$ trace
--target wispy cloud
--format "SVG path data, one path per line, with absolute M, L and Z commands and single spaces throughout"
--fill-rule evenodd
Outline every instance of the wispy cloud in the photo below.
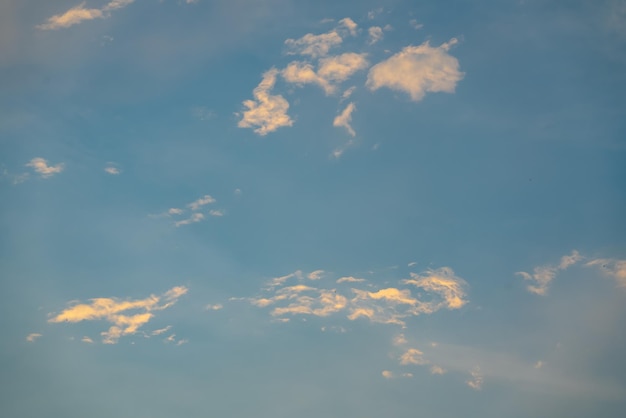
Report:
M 30 342 L 34 342 L 34 341 L 42 336 L 42 334 L 38 333 L 30 333 L 26 338 L 27 341 Z
M 197 212 L 196 213 L 192 213 L 188 218 L 183 220 L 177 221 L 173 224 L 177 227 L 194 223 L 197 223 L 205 219 L 205 215 L 201 213 Z
M 352 36 L 356 36 L 357 34 L 358 25 L 351 19 L 351 18 L 347 17 L 340 20 L 339 23 L 341 25 L 348 29 L 348 30 Z
M 340 45 L 342 42 L 342 38 L 336 30 L 331 31 L 323 34 L 316 35 L 309 33 L 298 39 L 286 39 L 285 44 L 288 48 L 287 54 L 291 55 L 296 54 L 303 55 L 307 55 L 313 58 L 316 58 L 327 55 L 329 51 L 332 47 Z
M 51 317 L 47 322 L 54 323 L 66 322 L 73 323 L 92 320 L 103 320 L 113 324 L 107 331 L 101 332 L 105 344 L 115 344 L 121 336 L 134 334 L 154 317 L 154 312 L 166 309 L 173 305 L 183 295 L 187 293 L 188 289 L 182 285 L 171 289 L 160 296 L 152 295 L 148 298 L 136 300 L 122 300 L 115 298 L 92 298 L 89 303 L 84 303 L 73 304 L 58 314 Z
M 416 365 L 424 365 L 430 363 L 422 357 L 424 353 L 419 350 L 415 348 L 410 348 L 400 356 L 400 365 L 409 365 L 411 364 Z
M 48 18 L 47 22 L 37 26 L 38 29 L 45 30 L 51 30 L 63 28 L 67 28 L 88 20 L 101 19 L 110 17 L 110 12 L 125 7 L 134 2 L 134 0 L 112 0 L 100 9 L 96 8 L 89 9 L 85 7 L 86 3 L 85 1 L 76 6 L 71 8 L 65 12 Z
M 242 103 L 248 110 L 243 111 L 242 118 L 238 123 L 239 128 L 255 128 L 253 132 L 263 136 L 281 127 L 292 126 L 293 122 L 287 113 L 290 104 L 280 95 L 272 95 L 271 92 L 275 84 L 278 70 L 273 68 L 263 74 L 263 78 L 260 84 L 254 89 L 253 94 L 255 100 L 247 100 Z
M 448 53 L 449 49 L 458 42 L 454 38 L 448 42 L 436 47 L 431 47 L 428 41 L 418 46 L 407 46 L 400 52 L 395 54 L 386 60 L 375 65 L 369 71 L 366 86 L 373 91 L 383 87 L 408 93 L 412 101 L 420 101 L 429 92 L 442 92 L 453 93 L 458 82 L 463 78 L 464 74 L 459 71 L 459 61 Z
M 550 284 L 556 276 L 558 272 L 566 269 L 581 260 L 582 256 L 575 249 L 571 254 L 562 257 L 558 265 L 547 265 L 535 267 L 532 274 L 523 271 L 515 273 L 524 279 L 533 283 L 527 286 L 527 290 L 532 293 L 539 295 L 546 295 Z
M 104 169 L 105 172 L 112 175 L 117 175 L 121 174 L 121 170 L 119 168 L 112 164 L 108 164 Z
M 47 160 L 40 157 L 36 157 L 26 164 L 27 167 L 31 167 L 36 172 L 41 175 L 42 178 L 47 178 L 59 173 L 61 173 L 64 169 L 64 164 L 62 163 L 53 166 L 48 164 Z
M 600 268 L 603 273 L 613 278 L 617 282 L 618 287 L 622 287 L 626 288 L 626 260 L 616 259 L 593 259 L 585 264 L 585 266 L 590 267 L 594 266 Z
M 352 283 L 365 282 L 366 280 L 367 279 L 353 277 L 351 276 L 345 276 L 347 277 L 342 277 L 336 280 L 336 283 Z
M 93 344 L 94 342 L 91 338 L 87 336 L 83 336 L 81 339 L 81 343 L 82 342 L 90 344 Z
M 187 205 L 192 211 L 196 211 L 200 209 L 203 206 L 216 202 L 216 199 L 209 195 L 204 195 L 204 196 L 200 198 L 193 202 L 192 202 Z
M 316 270 L 312 272 L 310 272 L 307 276 L 307 278 L 311 280 L 320 280 L 323 276 L 325 272 L 324 270 Z
M 352 117 L 352 113 L 356 108 L 355 103 L 351 101 L 344 109 L 333 121 L 333 127 L 343 127 L 353 138 L 356 134 L 354 130 L 351 125 Z
M 483 381 L 483 376 L 479 367 L 476 367 L 470 371 L 471 379 L 467 380 L 466 383 L 468 386 L 475 390 L 480 390 L 482 389 Z

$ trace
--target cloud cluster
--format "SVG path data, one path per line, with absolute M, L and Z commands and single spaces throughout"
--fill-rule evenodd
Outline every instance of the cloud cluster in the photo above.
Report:
M 154 313 L 168 308 L 175 304 L 180 297 L 187 293 L 188 289 L 182 285 L 171 289 L 160 296 L 152 295 L 145 299 L 133 300 L 122 300 L 115 298 L 92 298 L 89 303 L 81 303 L 73 304 L 58 314 L 52 316 L 47 322 L 54 323 L 68 322 L 73 323 L 84 321 L 103 320 L 112 324 L 108 330 L 100 333 L 105 344 L 115 344 L 122 336 L 136 334 L 139 329 L 154 317 Z
M 183 215 L 188 211 L 191 212 L 185 219 L 179 219 L 174 221 L 174 226 L 178 227 L 200 222 L 206 218 L 205 213 L 200 212 L 204 206 L 215 203 L 218 201 L 210 195 L 207 194 L 184 206 L 188 209 L 184 209 L 175 207 L 170 208 L 166 212 L 156 215 L 148 215 L 153 218 L 172 217 L 179 217 Z M 207 212 L 208 215 L 215 217 L 220 217 L 224 216 L 224 210 L 212 209 Z
M 134 2 L 134 0 L 112 0 L 101 8 L 94 8 L 90 9 L 85 7 L 86 3 L 85 1 L 61 14 L 55 15 L 49 18 L 46 23 L 37 26 L 38 29 L 43 30 L 53 30 L 63 28 L 67 28 L 88 20 L 101 19 L 110 17 L 112 11 L 123 8 Z
M 318 270 L 307 275 L 300 271 L 270 280 L 260 296 L 246 299 L 252 304 L 261 308 L 269 308 L 271 317 L 288 317 L 294 315 L 309 315 L 324 317 L 340 313 L 349 320 L 364 318 L 373 323 L 396 324 L 404 327 L 406 318 L 426 314 L 431 314 L 441 309 L 458 309 L 464 306 L 467 301 L 465 292 L 466 282 L 455 274 L 451 268 L 446 267 L 435 270 L 429 270 L 420 275 L 412 273 L 410 279 L 402 280 L 400 284 L 409 285 L 404 288 L 390 287 L 374 290 L 352 287 L 348 289 L 342 288 L 315 286 L 310 281 L 320 282 Z M 363 282 L 363 279 L 348 276 L 337 279 L 335 283 L 340 284 L 348 283 L 353 286 Z M 418 289 L 427 296 L 423 299 L 412 294 L 411 289 Z M 287 284 L 289 280 L 297 282 L 294 284 Z

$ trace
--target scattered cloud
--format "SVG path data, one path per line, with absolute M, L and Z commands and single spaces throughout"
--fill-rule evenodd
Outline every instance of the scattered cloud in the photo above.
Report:
M 219 304 L 210 304 L 206 305 L 205 310 L 212 310 L 216 311 L 217 310 L 221 310 L 223 307 L 223 305 L 218 303 Z
M 373 26 L 368 29 L 369 40 L 368 41 L 369 45 L 372 45 L 378 42 L 384 37 L 383 30 L 381 27 L 377 26 Z
M 216 210 L 214 209 L 209 211 L 209 215 L 216 217 L 221 217 L 225 214 L 223 210 Z
M 205 218 L 205 215 L 201 213 L 195 212 L 197 213 L 192 213 L 190 217 L 186 219 L 178 221 L 177 221 L 173 224 L 177 227 L 194 223 L 197 223 L 201 221 Z
M 357 30 L 358 26 L 351 18 L 347 17 L 340 20 L 339 23 L 341 25 L 348 29 L 350 33 L 353 37 L 357 35 Z
M 357 87 L 353 86 L 344 91 L 342 94 L 340 101 L 341 102 L 348 99 L 354 92 L 357 89 L 355 88 Z
M 216 201 L 212 196 L 208 195 L 204 195 L 204 196 L 191 203 L 187 205 L 192 211 L 196 211 L 200 209 L 201 207 L 206 205 L 208 204 L 215 203 Z
M 342 38 L 336 30 L 331 31 L 323 34 L 316 35 L 309 33 L 298 39 L 286 39 L 285 44 L 288 48 L 287 54 L 290 55 L 296 54 L 303 55 L 307 55 L 312 58 L 316 58 L 327 55 L 329 51 L 332 47 L 340 45 L 342 42 Z
M 307 275 L 307 278 L 311 280 L 317 280 L 321 279 L 325 272 L 324 270 L 315 270 Z
M 30 333 L 26 338 L 27 341 L 30 342 L 34 342 L 34 341 L 42 336 L 42 334 L 38 333 Z
M 594 266 L 600 268 L 603 273 L 613 278 L 616 282 L 619 287 L 626 287 L 626 260 L 614 259 L 595 259 L 586 263 L 585 266 L 590 267 Z
M 411 364 L 416 365 L 424 365 L 430 363 L 422 357 L 424 353 L 419 350 L 415 348 L 410 348 L 400 356 L 400 365 L 409 365 Z
M 160 335 L 170 330 L 172 327 L 173 326 L 169 325 L 165 327 L 160 329 L 155 330 L 150 333 L 150 335 L 155 336 Z
M 117 175 L 121 174 L 121 170 L 115 166 L 109 165 L 104 168 L 104 170 L 105 172 L 112 175 Z
M 556 276 L 558 272 L 566 269 L 582 259 L 582 256 L 575 250 L 569 255 L 563 256 L 558 265 L 547 265 L 535 267 L 532 274 L 525 272 L 517 272 L 516 274 L 522 277 L 523 279 L 532 283 L 527 286 L 527 290 L 532 293 L 539 295 L 546 295 L 550 284 Z
M 350 276 L 345 276 L 347 277 L 342 277 L 336 280 L 336 283 L 347 283 L 345 282 L 351 283 L 364 282 L 367 280 L 362 278 L 357 278 Z
M 86 3 L 85 1 L 61 14 L 55 15 L 49 18 L 46 23 L 37 26 L 38 29 L 43 30 L 52 30 L 71 27 L 72 26 L 88 20 L 101 19 L 110 17 L 110 12 L 125 7 L 134 2 L 134 0 L 112 0 L 100 9 L 89 9 L 85 7 Z
M 62 163 L 53 166 L 49 166 L 47 160 L 40 157 L 36 157 L 26 164 L 27 167 L 31 167 L 36 172 L 40 174 L 42 178 L 47 178 L 59 173 L 64 170 L 64 164 Z
M 407 344 L 407 340 L 404 334 L 402 333 L 400 333 L 393 338 L 393 345 L 396 346 L 401 346 Z
M 171 208 L 166 212 L 170 215 L 179 215 L 183 213 L 184 211 L 182 209 L 178 208 Z
M 448 42 L 436 47 L 431 47 L 428 41 L 418 46 L 407 46 L 402 51 L 375 65 L 370 69 L 367 80 L 366 85 L 370 90 L 374 91 L 382 87 L 407 93 L 413 101 L 420 101 L 429 92 L 442 92 L 453 93 L 458 82 L 463 78 L 464 74 L 459 71 L 459 64 L 456 58 L 448 54 L 449 49 L 458 42 L 454 37 Z
M 85 336 L 83 338 L 82 336 L 81 342 L 92 344 L 95 342 L 90 338 L 91 337 Z
M 135 334 L 139 329 L 153 318 L 155 312 L 166 309 L 174 304 L 183 295 L 187 293 L 188 289 L 182 285 L 171 289 L 160 296 L 152 295 L 145 299 L 131 300 L 122 300 L 115 298 L 92 298 L 89 303 L 74 303 L 60 313 L 52 316 L 47 322 L 54 323 L 66 322 L 73 323 L 92 320 L 103 320 L 113 324 L 108 330 L 101 333 L 105 344 L 115 344 L 122 336 Z
M 341 127 L 345 128 L 350 135 L 354 137 L 356 134 L 354 130 L 351 125 L 352 116 L 352 112 L 356 109 L 354 102 L 350 102 L 346 107 L 333 121 L 333 127 Z
M 242 103 L 248 110 L 244 111 L 241 119 L 237 126 L 241 128 L 251 128 L 255 127 L 254 132 L 262 136 L 281 127 L 288 126 L 292 126 L 293 122 L 287 114 L 289 108 L 289 104 L 286 99 L 280 95 L 273 95 L 270 93 L 275 84 L 278 71 L 274 67 L 263 74 L 263 78 L 260 84 L 254 89 L 253 94 L 255 100 L 247 100 Z
M 410 26 L 415 29 L 418 30 L 422 28 L 423 28 L 423 24 L 417 23 L 419 22 L 415 19 L 411 19 L 409 22 Z
M 214 119 L 216 115 L 214 111 L 206 107 L 202 106 L 196 106 L 198 107 L 193 107 L 191 110 L 192 116 L 196 119 L 203 121 L 208 120 Z
M 446 373 L 446 370 L 443 368 L 439 366 L 435 365 L 433 365 L 430 369 L 431 374 L 436 375 L 442 375 Z
M 393 373 L 391 371 L 387 370 L 383 370 L 382 373 L 381 373 L 384 378 L 389 379 L 393 378 Z
M 466 384 L 470 387 L 475 390 L 481 390 L 482 388 L 483 380 L 483 376 L 479 367 L 477 367 L 470 371 L 471 379 L 466 381 Z
M 428 303 L 422 308 L 428 311 L 435 311 L 444 307 L 448 309 L 458 309 L 462 307 L 467 303 L 466 296 L 464 289 L 466 282 L 455 274 L 451 268 L 447 267 L 443 267 L 438 269 L 432 270 L 432 269 L 421 275 L 410 273 L 411 278 L 402 282 L 406 284 L 411 284 L 435 295 L 439 296 L 440 300 L 435 298 Z

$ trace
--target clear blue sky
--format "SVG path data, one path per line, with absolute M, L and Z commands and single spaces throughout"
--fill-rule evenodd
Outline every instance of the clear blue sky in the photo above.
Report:
M 626 75 L 626 2 L 622 0 L 331 1 L 287 0 L 4 0 L 0 10 L 0 415 L 19 418 L 204 417 L 481 417 L 622 417 L 626 404 Z

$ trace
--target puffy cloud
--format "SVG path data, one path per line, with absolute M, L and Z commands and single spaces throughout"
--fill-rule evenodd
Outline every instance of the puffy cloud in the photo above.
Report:
M 285 126 L 292 126 L 293 122 L 287 114 L 289 107 L 289 103 L 280 95 L 273 95 L 270 93 L 275 84 L 278 71 L 274 67 L 263 74 L 263 78 L 260 84 L 254 89 L 253 94 L 255 100 L 247 100 L 242 103 L 248 110 L 244 111 L 241 119 L 237 125 L 241 128 L 251 128 L 255 127 L 254 132 L 262 136 L 279 128 Z
M 311 64 L 303 62 L 294 61 L 288 64 L 286 68 L 282 70 L 281 75 L 287 82 L 301 86 L 305 84 L 317 84 L 328 94 L 334 93 L 334 87 L 325 79 L 317 74 Z
M 402 51 L 375 65 L 370 69 L 367 80 L 366 85 L 372 91 L 385 87 L 407 93 L 413 101 L 420 101 L 427 92 L 442 92 L 453 93 L 458 82 L 463 78 L 464 74 L 459 71 L 459 64 L 456 58 L 448 54 L 450 47 L 458 42 L 453 38 L 450 42 L 442 44 L 438 47 L 431 47 L 428 41 L 418 46 L 407 46 Z
M 85 8 L 85 1 L 61 14 L 55 15 L 49 18 L 45 24 L 38 25 L 37 28 L 43 30 L 51 30 L 63 28 L 67 28 L 80 23 L 84 21 L 98 19 L 106 18 L 110 16 L 110 12 L 114 10 L 120 9 L 134 2 L 134 0 L 113 0 L 100 9 L 89 9 Z
M 423 352 L 415 348 L 410 348 L 400 356 L 400 365 L 408 365 L 412 364 L 417 365 L 424 365 L 430 363 L 423 358 Z
M 350 102 L 346 107 L 333 121 L 333 127 L 341 127 L 345 128 L 350 135 L 354 137 L 356 134 L 354 130 L 351 125 L 352 116 L 352 112 L 356 109 L 354 102 Z
M 38 333 L 30 333 L 26 338 L 27 341 L 30 342 L 34 342 L 34 341 L 42 336 L 42 334 Z
M 382 28 L 377 26 L 373 26 L 368 29 L 369 41 L 367 42 L 371 45 L 372 45 L 376 43 L 382 39 L 384 35 L 383 32 Z
M 152 295 L 145 299 L 133 300 L 121 300 L 114 298 L 94 298 L 87 304 L 75 304 L 67 308 L 60 313 L 47 320 L 52 323 L 68 322 L 72 323 L 90 320 L 104 320 L 113 324 L 108 330 L 101 333 L 104 343 L 115 344 L 121 336 L 135 334 L 139 328 L 149 322 L 156 312 L 171 307 L 183 295 L 187 293 L 187 287 L 179 286 L 171 289 L 161 296 Z
M 32 159 L 29 163 L 26 164 L 27 167 L 33 167 L 34 171 L 40 174 L 42 178 L 47 178 L 51 176 L 59 173 L 64 170 L 64 164 L 62 163 L 53 166 L 49 166 L 47 160 L 37 157 Z
M 516 274 L 520 276 L 525 280 L 534 283 L 527 286 L 527 290 L 532 293 L 539 295 L 546 295 L 550 284 L 556 276 L 558 272 L 566 269 L 582 259 L 582 256 L 575 250 L 569 255 L 563 256 L 558 265 L 547 265 L 534 267 L 532 274 L 525 272 L 516 272 Z
M 307 275 L 307 278 L 311 280 L 317 280 L 321 279 L 325 272 L 324 270 L 315 270 Z
M 316 58 L 327 55 L 331 48 L 342 43 L 342 38 L 336 30 L 331 31 L 323 34 L 316 35 L 309 33 L 298 39 L 286 39 L 285 44 L 289 50 L 286 54 L 294 54 L 307 55 L 313 58 Z
M 347 17 L 342 19 L 339 22 L 340 25 L 348 29 L 350 33 L 353 37 L 357 35 L 357 28 L 358 26 L 351 18 Z
M 193 211 L 198 211 L 202 206 L 216 202 L 216 201 L 212 196 L 208 195 L 204 195 L 204 196 L 189 204 L 188 203 L 188 207 Z
M 470 387 L 475 390 L 481 390 L 482 388 L 483 380 L 483 376 L 480 370 L 481 369 L 477 367 L 470 371 L 471 379 L 466 381 L 466 384 Z
M 584 265 L 589 267 L 594 266 L 601 268 L 604 274 L 612 277 L 616 280 L 618 287 L 626 287 L 626 260 L 614 259 L 593 259 Z

